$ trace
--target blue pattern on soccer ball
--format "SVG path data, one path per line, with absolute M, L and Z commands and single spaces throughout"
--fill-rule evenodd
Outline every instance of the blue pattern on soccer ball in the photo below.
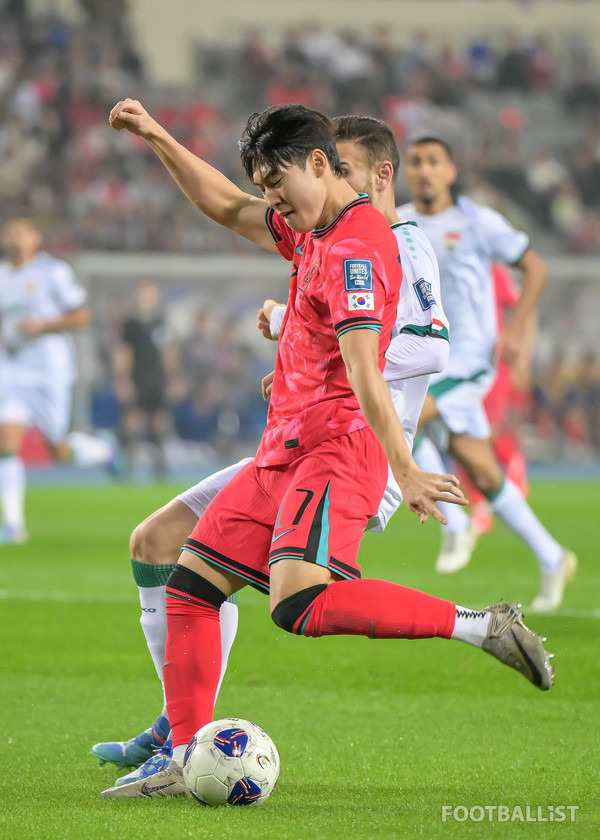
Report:
M 196 745 L 196 735 L 194 735 L 190 741 L 186 749 L 184 756 L 184 766 L 186 765 Z
M 241 757 L 248 743 L 248 735 L 244 730 L 239 727 L 220 731 L 214 738 L 213 742 L 217 748 L 227 756 L 232 757 Z
M 228 798 L 228 804 L 236 806 L 244 806 L 253 804 L 261 795 L 261 789 L 258 784 L 246 777 L 244 777 L 234 785 Z

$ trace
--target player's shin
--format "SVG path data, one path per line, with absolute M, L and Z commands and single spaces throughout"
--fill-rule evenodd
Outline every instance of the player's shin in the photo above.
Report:
M 366 580 L 336 581 L 327 586 L 315 586 L 293 595 L 279 603 L 273 612 L 273 621 L 284 629 L 299 635 L 316 637 L 326 635 L 362 635 L 372 638 L 410 638 L 451 637 L 455 620 L 455 604 L 412 589 L 382 580 Z
M 226 597 L 218 588 L 190 569 L 177 564 L 167 584 L 167 635 L 165 664 L 163 672 L 167 705 L 173 736 L 174 758 L 178 758 L 178 747 L 185 747 L 198 728 L 213 719 L 214 704 L 221 671 L 221 636 L 219 610 Z

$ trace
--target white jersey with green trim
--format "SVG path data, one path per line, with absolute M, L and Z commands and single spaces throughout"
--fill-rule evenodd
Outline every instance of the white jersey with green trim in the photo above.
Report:
M 16 267 L 6 260 L 0 262 L 0 368 L 3 382 L 17 381 L 22 385 L 42 381 L 50 377 L 71 383 L 75 377 L 75 361 L 72 337 L 67 333 L 49 333 L 30 338 L 21 332 L 20 323 L 25 319 L 31 318 L 46 319 L 59 319 L 68 312 L 84 305 L 87 299 L 86 291 L 78 284 L 71 268 L 66 262 L 55 258 L 41 251 L 24 265 Z
M 513 228 L 500 214 L 490 208 L 477 205 L 468 199 L 461 196 L 456 204 L 437 214 L 427 215 L 418 212 L 413 204 L 406 204 L 396 209 L 401 217 L 416 220 L 430 242 L 436 255 L 441 276 L 442 304 L 451 324 L 450 355 L 444 376 L 459 379 L 467 379 L 492 368 L 497 334 L 497 324 L 491 261 L 497 260 L 510 265 L 517 263 L 530 245 L 526 234 Z
M 391 226 L 397 240 L 401 262 L 403 277 L 400 290 L 396 324 L 398 332 L 419 335 L 433 335 L 448 339 L 448 321 L 442 305 L 440 274 L 436 257 L 432 245 L 417 223 L 411 220 L 397 222 Z

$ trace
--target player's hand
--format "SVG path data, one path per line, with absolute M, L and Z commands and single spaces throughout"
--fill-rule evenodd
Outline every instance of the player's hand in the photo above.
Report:
M 518 367 L 525 351 L 524 342 L 524 336 L 521 331 L 517 332 L 516 330 L 508 328 L 500 337 L 497 343 L 497 355 L 500 360 L 514 367 Z
M 143 107 L 139 101 L 128 98 L 117 103 L 110 112 L 109 119 L 110 126 L 116 130 L 126 129 L 133 134 L 144 137 L 148 136 L 158 124 Z
M 263 307 L 258 311 L 257 320 L 257 327 L 263 336 L 268 339 L 273 341 L 278 340 L 272 336 L 270 329 L 270 318 L 266 314 Z
M 257 326 L 259 330 L 265 338 L 276 341 L 279 336 L 273 336 L 270 327 L 270 323 L 274 308 L 278 306 L 283 306 L 283 304 L 279 304 L 275 301 L 271 299 L 267 299 L 258 313 L 258 319 Z
M 273 381 L 274 377 L 274 371 L 264 377 L 261 384 L 262 390 L 262 394 L 264 401 L 268 400 L 271 394 Z
M 436 506 L 435 502 L 443 501 L 465 506 L 468 502 L 460 487 L 458 478 L 451 474 L 442 475 L 422 471 L 415 466 L 404 475 L 396 478 L 400 487 L 404 502 L 411 511 L 419 516 L 421 524 L 425 523 L 430 516 L 442 524 L 447 524 L 447 520 Z

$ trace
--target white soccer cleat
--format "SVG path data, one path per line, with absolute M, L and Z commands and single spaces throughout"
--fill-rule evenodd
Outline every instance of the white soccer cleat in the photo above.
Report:
M 465 567 L 470 561 L 478 536 L 471 524 L 466 531 L 450 532 L 446 531 L 442 526 L 442 545 L 435 566 L 435 571 L 440 574 L 451 574 Z
M 133 777 L 138 776 L 136 780 L 129 783 L 122 783 L 102 791 L 101 796 L 105 798 L 152 798 L 183 795 L 190 797 L 191 793 L 184 781 L 182 768 L 167 755 L 156 755 L 140 768 L 129 776 Z M 141 768 L 146 768 L 148 773 L 140 773 Z M 123 782 L 123 778 L 117 781 Z
M 545 638 L 531 631 L 523 622 L 523 616 L 520 610 L 520 605 L 501 601 L 499 603 L 485 608 L 484 612 L 490 613 L 490 620 L 486 637 L 482 646 L 483 650 L 519 672 L 541 690 L 549 690 L 554 682 L 554 673 L 551 661 L 554 655 L 547 652 L 544 647 Z
M 557 568 L 551 572 L 542 571 L 542 583 L 540 591 L 529 608 L 530 612 L 548 612 L 557 609 L 562 603 L 565 585 L 574 578 L 577 568 L 577 556 L 571 551 L 565 548 Z

